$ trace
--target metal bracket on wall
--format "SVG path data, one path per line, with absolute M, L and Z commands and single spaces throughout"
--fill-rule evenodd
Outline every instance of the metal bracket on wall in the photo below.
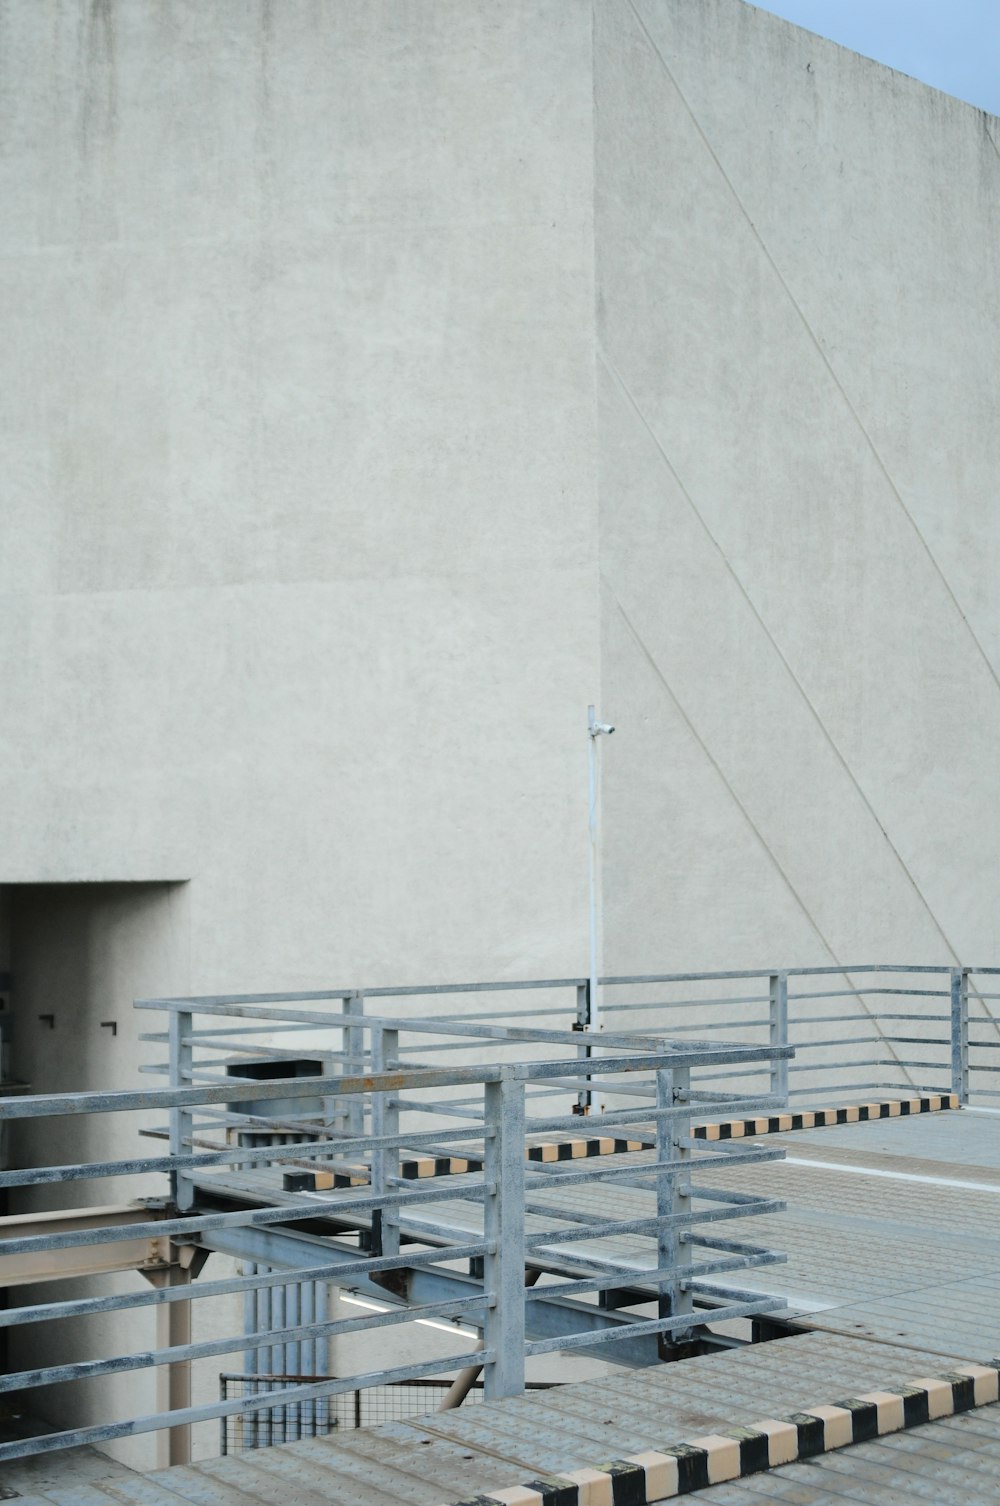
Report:
M 105 1029 L 110 1029 L 112 1035 L 117 1036 L 117 1022 L 112 1020 L 100 1021 L 100 1028 Z
M 55 1015 L 51 1013 L 37 1015 L 39 1022 L 47 1025 L 49 1029 L 55 1029 Z

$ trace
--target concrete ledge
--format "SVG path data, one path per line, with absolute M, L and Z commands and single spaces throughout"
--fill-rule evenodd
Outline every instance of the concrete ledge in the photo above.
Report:
M 918 1379 L 897 1390 L 870 1391 L 829 1404 L 816 1405 L 780 1418 L 765 1418 L 747 1427 L 733 1428 L 632 1456 L 612 1459 L 559 1476 L 530 1480 L 493 1493 L 466 1498 L 453 1506 L 645 1506 L 728 1481 L 917 1426 L 937 1418 L 963 1412 L 1000 1400 L 1000 1361 L 987 1365 L 963 1364 L 941 1375 Z

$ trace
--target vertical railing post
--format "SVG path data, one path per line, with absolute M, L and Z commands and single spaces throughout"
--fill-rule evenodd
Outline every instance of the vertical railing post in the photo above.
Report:
M 372 1231 L 372 1254 L 384 1256 L 398 1255 L 400 1246 L 398 1206 L 381 1207 L 373 1212 Z M 371 1024 L 372 1070 L 376 1075 L 398 1067 L 399 1033 L 397 1029 Z M 399 1176 L 399 1147 L 375 1147 L 372 1153 L 371 1181 L 373 1194 L 382 1197 L 392 1189 L 391 1178 Z M 396 1095 L 384 1092 L 375 1092 L 372 1096 L 371 1117 L 373 1137 L 399 1135 L 399 1110 Z
M 169 1080 L 171 1087 L 184 1088 L 192 1086 L 193 1047 L 190 1042 L 193 1017 L 190 1011 L 171 1009 L 169 1017 Z M 193 1111 L 185 1107 L 175 1107 L 169 1110 L 169 1142 L 171 1156 L 187 1155 L 192 1152 Z M 189 1175 L 175 1169 L 171 1174 L 172 1200 L 181 1212 L 190 1210 L 194 1201 L 193 1181 Z
M 777 972 L 770 975 L 769 1003 L 769 1043 L 772 1048 L 788 1046 L 789 1041 L 788 1004 L 788 987 L 787 972 Z M 789 1092 L 788 1059 L 772 1059 L 770 1066 L 770 1090 L 773 1095 L 779 1096 L 783 1104 L 787 1105 Z
M 675 1272 L 660 1284 L 658 1314 L 661 1318 L 693 1313 L 693 1294 L 685 1283 L 684 1268 L 691 1264 L 690 1225 L 682 1227 L 675 1220 L 691 1211 L 690 1180 L 682 1169 L 691 1156 L 687 1142 L 691 1133 L 690 1114 L 683 1114 L 672 1118 L 658 1117 L 656 1123 L 657 1174 L 657 1215 L 660 1220 L 657 1239 L 657 1266 Z M 656 1105 L 658 1109 L 674 1108 L 690 1103 L 690 1068 L 678 1066 L 672 1069 L 659 1069 L 656 1073 Z M 690 1329 L 673 1329 L 659 1341 L 661 1356 L 667 1357 L 670 1347 L 683 1342 L 689 1337 Z
M 484 1325 L 484 1345 L 495 1355 L 486 1368 L 484 1383 L 486 1400 L 524 1393 L 525 1365 L 525 1244 L 524 1215 L 525 1113 L 525 1082 L 505 1075 L 498 1081 L 485 1083 L 485 1120 L 484 1181 L 493 1188 L 484 1193 L 484 1239 L 494 1247 L 484 1258 L 484 1289 L 488 1296 Z
M 591 1020 L 591 1005 L 590 984 L 589 980 L 576 986 L 576 1016 L 574 1030 L 585 1035 L 589 1032 Z M 582 1115 L 589 1113 L 592 1101 L 592 1094 L 590 1090 L 588 1077 L 588 1088 L 578 1091 L 575 1112 Z M 587 1041 L 577 1047 L 577 1057 L 584 1063 L 589 1061 L 592 1053 L 590 1043 Z
M 968 1003 L 968 969 L 955 968 L 951 970 L 950 979 L 951 1009 L 951 1092 L 957 1096 L 960 1105 L 967 1106 L 969 1098 L 969 1026 Z
M 345 1063 L 349 1075 L 363 1076 L 365 1068 L 364 1045 L 364 1025 L 349 1025 L 343 1032 L 345 1054 L 349 1060 Z M 347 1130 L 350 1135 L 364 1135 L 364 1098 L 360 1095 L 351 1095 L 347 1102 Z M 343 998 L 343 1011 L 345 1015 L 357 1017 L 364 1015 L 364 994 L 357 992 Z

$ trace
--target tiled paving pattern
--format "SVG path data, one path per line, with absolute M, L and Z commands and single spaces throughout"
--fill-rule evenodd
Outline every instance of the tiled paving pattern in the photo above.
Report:
M 26 1499 L 21 1506 L 106 1506 L 109 1501 L 145 1506 L 243 1506 L 272 1501 L 278 1506 L 428 1506 L 509 1487 L 520 1480 L 596 1464 L 605 1459 L 683 1441 L 724 1426 L 745 1424 L 851 1394 L 897 1384 L 950 1368 L 946 1357 L 826 1335 L 806 1336 L 569 1386 L 530 1397 L 389 1425 L 376 1431 L 303 1442 L 138 1477 L 119 1477 L 107 1485 L 74 1483 Z

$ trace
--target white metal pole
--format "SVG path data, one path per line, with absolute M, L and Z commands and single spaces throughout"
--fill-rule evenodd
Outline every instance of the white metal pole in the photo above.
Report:
M 613 734 L 614 726 L 596 721 L 595 706 L 589 705 L 588 710 L 589 837 L 589 939 L 590 1031 L 595 1032 L 601 1029 L 598 975 L 599 920 L 598 909 L 598 859 L 599 851 L 597 738 L 603 734 Z
M 597 774 L 596 726 L 595 707 L 591 704 L 588 709 L 589 821 L 589 959 L 590 1005 L 589 1029 L 594 1032 L 600 1028 L 600 1012 L 598 988 L 598 904 L 597 899 L 598 857 Z

